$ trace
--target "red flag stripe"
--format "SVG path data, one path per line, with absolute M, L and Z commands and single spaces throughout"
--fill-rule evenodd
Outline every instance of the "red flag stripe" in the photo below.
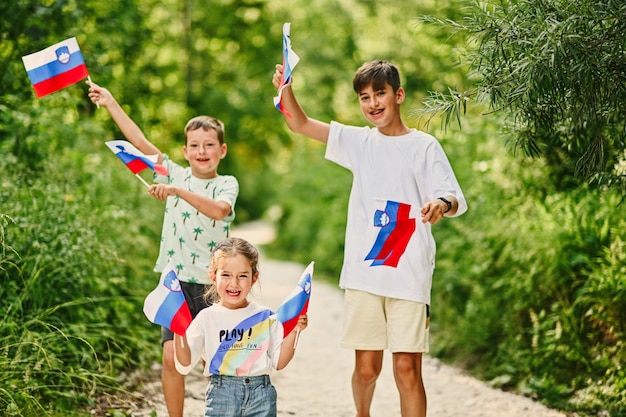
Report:
M 42 97 L 76 83 L 88 77 L 88 73 L 86 65 L 83 64 L 73 69 L 33 85 L 33 87 L 38 98 Z
M 175 333 L 180 335 L 184 335 L 192 320 L 191 314 L 188 306 L 185 302 L 181 307 L 176 313 L 173 318 L 170 326 L 170 330 Z
M 135 174 L 136 174 L 148 168 L 148 165 L 143 161 L 139 158 L 135 158 L 127 163 L 126 166 Z

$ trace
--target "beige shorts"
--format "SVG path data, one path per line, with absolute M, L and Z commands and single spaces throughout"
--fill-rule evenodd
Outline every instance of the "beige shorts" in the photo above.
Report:
M 383 350 L 387 348 L 393 353 L 397 352 L 412 353 L 424 353 L 429 351 L 429 306 L 424 303 L 380 296 L 358 290 L 346 289 L 344 297 L 344 317 L 342 347 L 357 350 Z

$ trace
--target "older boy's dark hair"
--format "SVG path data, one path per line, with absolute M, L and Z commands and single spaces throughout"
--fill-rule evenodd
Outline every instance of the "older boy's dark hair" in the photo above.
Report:
M 370 84 L 372 84 L 373 89 L 376 91 L 384 89 L 385 83 L 390 84 L 394 92 L 394 93 L 401 87 L 399 70 L 393 63 L 382 60 L 374 60 L 376 61 L 365 62 L 356 72 L 353 81 L 353 88 L 356 93 L 360 94 L 361 90 Z
M 201 128 L 206 131 L 213 129 L 217 134 L 220 145 L 224 144 L 224 124 L 219 120 L 210 116 L 206 116 L 202 115 L 193 118 L 188 121 L 186 125 L 184 130 L 185 134 L 185 143 L 187 143 L 187 133 Z

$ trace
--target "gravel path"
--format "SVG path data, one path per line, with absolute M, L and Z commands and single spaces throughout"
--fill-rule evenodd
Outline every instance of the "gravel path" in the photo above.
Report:
M 314 275 L 309 312 L 309 327 L 301 333 L 295 357 L 285 369 L 271 376 L 278 393 L 278 416 L 327 417 L 351 417 L 355 415 L 350 384 L 353 362 L 353 352 L 339 347 L 342 317 L 342 292 L 336 287 L 316 280 Z M 428 400 L 428 416 L 436 417 L 566 417 L 562 413 L 547 408 L 527 398 L 500 391 L 466 375 L 463 371 L 446 365 L 431 357 L 424 356 L 423 371 Z M 260 283 L 253 291 L 255 300 L 275 310 L 297 283 L 305 266 L 299 264 L 266 259 L 261 252 L 260 268 L 261 272 Z M 373 417 L 400 417 L 399 400 L 391 369 L 391 355 L 385 351 L 383 370 L 378 381 L 371 412 Z M 206 381 L 199 368 L 187 377 L 187 397 L 185 401 L 185 416 L 203 416 Z M 132 414 L 136 416 L 167 417 L 160 389 L 160 382 L 156 381 L 146 388 L 145 395 L 149 398 L 150 408 Z M 261 224 L 253 223 L 234 230 L 232 235 L 244 238 L 257 245 L 265 243 L 272 238 L 271 232 Z

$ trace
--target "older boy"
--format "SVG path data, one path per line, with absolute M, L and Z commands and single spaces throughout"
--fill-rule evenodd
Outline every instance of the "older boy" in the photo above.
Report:
M 169 172 L 169 176 L 156 178 L 163 183 L 151 185 L 148 192 L 158 199 L 166 202 L 159 255 L 154 270 L 160 273 L 171 257 L 176 267 L 179 280 L 193 316 L 209 305 L 204 299 L 205 286 L 209 285 L 208 272 L 213 249 L 221 241 L 229 236 L 230 224 L 235 217 L 234 206 L 240 188 L 235 177 L 217 173 L 220 161 L 227 155 L 227 146 L 224 141 L 224 127 L 221 121 L 208 116 L 200 116 L 190 119 L 185 128 L 185 145 L 183 149 L 185 159 L 189 162 L 189 167 L 185 168 L 173 162 L 149 141 L 140 129 L 123 110 L 108 90 L 90 82 L 89 99 L 107 110 L 126 138 L 140 151 L 148 155 L 158 154 L 158 163 L 163 163 Z M 184 376 L 176 372 L 174 360 L 173 334 L 168 328 L 162 328 L 163 365 L 162 382 L 164 397 L 170 417 L 183 417 L 185 391 Z
M 345 290 L 342 347 L 355 349 L 355 367 L 352 379 L 353 395 L 358 417 L 368 417 L 376 381 L 381 371 L 384 349 L 389 348 L 393 356 L 394 377 L 399 391 L 401 412 L 404 417 L 426 417 L 426 396 L 422 379 L 422 353 L 428 352 L 429 312 L 430 295 L 435 255 L 435 244 L 430 228 L 443 218 L 461 215 L 467 208 L 463 194 L 442 148 L 434 137 L 406 126 L 401 118 L 400 107 L 405 98 L 398 71 L 394 64 L 384 61 L 366 62 L 356 73 L 353 82 L 363 115 L 375 128 L 346 126 L 336 122 L 326 123 L 308 117 L 298 103 L 290 86 L 282 91 L 282 104 L 289 116 L 284 119 L 291 130 L 327 144 L 326 158 L 350 170 L 354 174 L 349 202 L 343 266 L 339 285 Z M 278 88 L 282 78 L 283 67 L 277 64 L 272 83 Z

